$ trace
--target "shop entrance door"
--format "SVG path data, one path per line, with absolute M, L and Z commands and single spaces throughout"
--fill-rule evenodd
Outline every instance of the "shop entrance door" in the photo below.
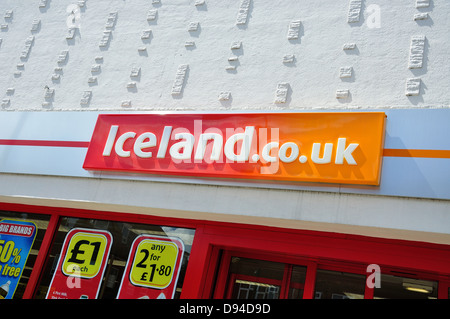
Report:
M 303 298 L 303 294 L 306 277 L 307 266 L 295 265 L 278 260 L 268 259 L 261 256 L 225 251 L 223 254 L 218 275 L 216 288 L 214 294 L 214 298 L 239 299 L 270 299 Z

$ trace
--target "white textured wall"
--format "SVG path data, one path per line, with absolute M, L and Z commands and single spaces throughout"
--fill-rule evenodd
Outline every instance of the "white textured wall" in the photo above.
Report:
M 84 1 L 42 0 L 1 0 L 0 5 L 0 84 L 1 110 L 88 110 L 101 109 L 172 110 L 277 109 L 411 107 L 449 107 L 450 67 L 449 58 L 450 2 L 445 0 L 309 0 L 249 0 L 245 24 L 237 25 L 240 6 L 246 6 L 246 0 L 207 0 L 201 5 L 195 5 L 198 0 L 88 0 Z M 111 38 L 106 47 L 99 47 L 111 12 L 117 12 L 117 19 L 111 31 Z M 73 39 L 67 39 L 69 29 L 67 8 L 76 9 L 78 4 L 83 4 L 72 25 L 76 27 Z M 29 36 L 35 36 L 27 58 L 20 58 Z M 300 21 L 299 27 L 292 30 L 297 39 L 288 40 L 289 26 L 294 21 Z M 179 65 L 189 65 L 184 77 L 176 78 Z M 340 78 L 341 67 L 352 67 L 350 77 Z M 91 72 L 98 56 L 103 57 L 99 72 Z M 84 91 L 91 91 L 92 96 L 87 104 L 81 105 Z M 146 21 L 150 9 L 158 9 L 156 20 Z M 69 51 L 66 60 L 58 64 L 58 58 L 64 50 Z M 295 55 L 294 63 L 283 63 L 283 56 Z M 337 98 L 337 90 L 348 90 L 348 97 Z M 142 31 L 151 29 L 150 39 L 141 39 Z M 219 100 L 220 92 L 230 92 L 229 100 Z M 140 68 L 139 77 L 130 77 L 133 67 Z M 197 31 L 188 31 L 191 22 L 199 22 Z M 234 50 L 230 47 L 234 41 L 242 42 L 241 48 Z M 350 43 L 357 45 L 354 50 L 343 50 L 343 46 Z M 174 84 L 181 84 L 179 94 L 172 94 Z M 31 30 L 34 19 L 41 21 L 36 31 Z M 46 86 L 55 91 L 46 98 Z M 136 88 L 127 88 L 128 82 L 135 82 Z M 87 83 L 91 76 L 97 77 L 95 83 Z M 187 41 L 195 42 L 195 46 L 185 47 Z M 59 74 L 59 80 L 52 80 L 52 74 Z M 229 61 L 229 57 L 237 57 L 238 61 Z M 236 70 L 226 70 L 234 65 Z M 408 82 L 411 77 L 418 80 Z
M 245 110 L 277 110 L 383 108 L 450 108 L 450 0 L 209 0 L 110 0 L 0 0 L 0 111 L 95 110 L 200 110 L 204 111 Z M 100 179 L 92 179 L 12 174 L 1 174 L 0 193 L 2 201 L 20 202 L 41 201 L 43 205 L 66 205 L 73 207 L 119 210 L 150 213 L 162 208 L 162 214 L 178 217 L 220 219 L 265 224 L 275 211 L 279 219 L 271 225 L 347 232 L 444 243 L 449 243 L 449 201 L 409 199 L 398 197 L 383 197 L 230 187 Z M 149 10 L 157 10 L 156 19 L 147 21 Z M 101 47 L 102 38 L 110 33 L 110 39 Z M 149 29 L 151 33 L 147 39 L 141 38 Z M 232 49 L 233 43 L 241 44 L 239 48 Z M 351 227 L 364 227 L 361 232 Z M 114 26 L 107 27 L 113 17 Z M 311 226 L 302 222 L 319 223 Z

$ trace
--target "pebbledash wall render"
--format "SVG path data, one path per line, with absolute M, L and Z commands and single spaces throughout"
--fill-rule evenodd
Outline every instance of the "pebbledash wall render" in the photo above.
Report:
M 450 155 L 449 102 L 450 66 L 446 62 L 450 46 L 447 40 L 449 4 L 444 1 L 412 1 L 408 4 L 385 1 L 288 1 L 281 3 L 270 1 L 144 1 L 112 3 L 105 1 L 58 2 L 41 0 L 32 5 L 25 1 L 7 1 L 0 5 L 3 16 L 0 37 L 2 108 L 0 119 L 0 200 L 8 203 L 150 215 L 159 217 L 277 227 L 289 230 L 310 230 L 443 245 L 444 252 L 450 242 Z M 188 115 L 291 114 L 367 113 L 380 112 L 385 114 L 384 140 L 380 155 L 381 164 L 379 185 L 365 185 L 257 180 L 178 175 L 101 172 L 82 168 L 99 115 L 139 114 L 156 117 L 160 114 Z

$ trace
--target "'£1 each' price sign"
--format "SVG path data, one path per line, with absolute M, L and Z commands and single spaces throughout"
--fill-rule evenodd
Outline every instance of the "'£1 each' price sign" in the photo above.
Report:
M 135 239 L 132 248 L 122 282 L 121 289 L 118 296 L 120 298 L 172 298 L 175 290 L 184 251 L 184 244 L 179 238 L 143 235 Z
M 81 278 L 92 278 L 96 276 L 100 270 L 105 252 L 108 246 L 108 242 L 107 237 L 100 233 L 84 232 L 78 232 L 72 236 L 62 265 L 62 270 L 64 274 L 68 276 L 73 275 L 75 271 Z
M 53 276 L 46 298 L 49 299 L 75 299 L 84 298 L 93 299 L 97 298 L 109 255 L 113 239 L 111 234 L 105 230 L 74 228 L 67 233 L 61 252 L 57 267 Z

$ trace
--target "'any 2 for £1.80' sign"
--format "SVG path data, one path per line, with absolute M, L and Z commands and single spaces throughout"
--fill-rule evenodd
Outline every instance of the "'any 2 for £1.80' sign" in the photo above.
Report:
M 119 290 L 118 299 L 132 299 L 139 298 L 160 299 L 173 298 L 176 287 L 184 250 L 184 244 L 180 239 L 171 237 L 165 237 L 145 235 L 141 235 L 134 240 Z

